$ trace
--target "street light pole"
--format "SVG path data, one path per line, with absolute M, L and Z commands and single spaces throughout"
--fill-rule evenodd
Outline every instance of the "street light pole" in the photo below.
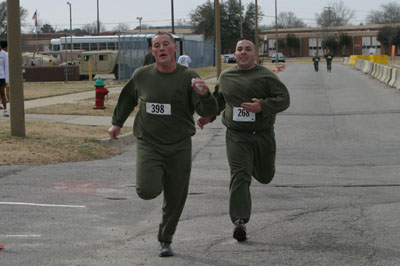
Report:
M 100 32 L 100 28 L 99 13 L 99 0 L 97 0 L 97 34 L 98 36 Z
M 70 62 L 72 66 L 73 57 L 72 56 L 72 51 L 73 47 L 71 46 L 73 46 L 72 39 L 72 12 L 71 3 L 69 2 L 66 3 L 69 5 L 70 13 L 70 38 L 71 52 L 70 56 L 71 62 Z
M 139 21 L 139 31 L 141 34 L 141 25 L 142 17 L 137 17 L 137 18 Z

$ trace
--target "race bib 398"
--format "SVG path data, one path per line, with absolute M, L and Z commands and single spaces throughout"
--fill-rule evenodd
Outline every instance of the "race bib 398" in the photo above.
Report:
M 153 103 L 146 103 L 146 112 L 150 114 L 159 115 L 171 115 L 171 104 Z

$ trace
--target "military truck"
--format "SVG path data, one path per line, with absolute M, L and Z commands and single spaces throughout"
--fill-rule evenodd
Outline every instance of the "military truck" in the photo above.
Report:
M 51 56 L 37 53 L 29 52 L 25 52 L 23 53 L 22 54 L 22 62 L 23 66 L 36 66 L 53 65 L 57 64 L 57 59 Z
M 123 76 L 130 76 L 135 69 L 128 64 L 129 60 L 123 60 L 123 57 L 118 64 L 118 51 L 112 50 L 100 50 L 98 51 L 89 51 L 83 52 L 79 61 L 78 60 L 80 75 L 81 79 L 89 79 L 89 73 L 90 61 L 91 63 L 91 67 L 92 75 L 101 74 L 114 74 L 115 78 L 118 79 L 121 73 L 126 74 Z M 143 61 L 142 55 L 138 60 Z

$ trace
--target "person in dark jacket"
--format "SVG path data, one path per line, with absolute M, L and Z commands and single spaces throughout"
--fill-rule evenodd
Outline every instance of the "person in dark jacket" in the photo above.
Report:
M 214 94 L 218 100 L 219 112 L 223 111 L 221 120 L 226 127 L 226 147 L 231 176 L 230 185 L 229 213 L 231 221 L 234 225 L 233 236 L 237 241 L 245 241 L 247 237 L 245 224 L 249 222 L 251 213 L 251 204 L 250 185 L 253 177 L 262 184 L 267 184 L 271 182 L 275 174 L 275 160 L 276 148 L 274 128 L 276 114 L 288 108 L 290 104 L 290 99 L 288 90 L 275 74 L 266 68 L 255 63 L 257 54 L 254 43 L 245 39 L 239 41 L 236 46 L 235 57 L 238 65 L 224 71 L 220 76 Z M 215 117 L 201 117 L 196 121 L 200 128 L 212 121 Z
M 316 71 L 317 73 L 319 69 L 319 65 L 320 57 L 318 56 L 318 52 L 316 52 L 312 59 L 312 60 L 314 64 L 315 73 Z
M 332 52 L 328 49 L 327 50 L 327 54 L 326 52 L 325 57 L 327 65 L 327 71 L 330 73 L 332 69 L 332 63 L 333 57 L 334 57 Z
M 115 139 L 120 134 L 120 129 L 134 108 L 139 104 L 139 109 L 134 121 L 134 127 L 133 132 L 137 139 L 136 146 L 137 153 L 136 160 L 136 190 L 139 197 L 146 200 L 154 199 L 163 192 L 164 198 L 162 213 L 162 220 L 159 227 L 158 236 L 161 257 L 172 256 L 173 252 L 170 245 L 186 200 L 191 169 L 191 137 L 195 134 L 194 111 L 203 116 L 212 116 L 217 114 L 218 110 L 217 101 L 210 92 L 205 82 L 201 80 L 196 72 L 186 67 L 176 64 L 175 55 L 177 47 L 172 36 L 167 33 L 157 33 L 152 40 L 152 52 L 155 57 L 156 63 L 142 67 L 136 70 L 131 78 L 122 90 L 112 117 L 112 126 L 109 130 L 110 137 Z

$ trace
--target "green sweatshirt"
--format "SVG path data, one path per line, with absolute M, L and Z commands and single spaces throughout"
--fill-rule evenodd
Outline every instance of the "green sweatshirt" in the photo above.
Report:
M 218 113 L 218 108 L 216 100 L 209 90 L 203 97 L 195 92 L 191 84 L 191 79 L 199 76 L 196 72 L 180 65 L 171 73 L 164 73 L 157 70 L 155 64 L 146 66 L 142 67 L 136 70 L 131 78 L 122 90 L 113 114 L 112 120 L 112 124 L 121 127 L 135 107 L 139 103 L 139 109 L 134 122 L 134 135 L 139 138 L 158 143 L 167 144 L 175 143 L 187 137 L 195 134 L 195 128 L 193 116 L 195 111 L 202 116 L 214 116 Z
M 225 109 L 222 119 L 223 124 L 229 129 L 238 131 L 251 132 L 255 131 L 258 132 L 266 131 L 274 127 L 276 113 L 281 112 L 288 108 L 290 104 L 290 100 L 289 93 L 286 87 L 278 78 L 274 73 L 262 66 L 256 65 L 253 69 L 247 70 L 239 70 L 236 66 L 226 70 L 221 74 L 218 84 L 214 93 L 218 101 L 220 112 Z M 238 117 L 237 109 L 244 102 L 253 102 L 251 98 L 256 98 L 261 99 L 262 112 L 255 114 L 255 119 L 246 121 L 234 121 L 234 117 Z

